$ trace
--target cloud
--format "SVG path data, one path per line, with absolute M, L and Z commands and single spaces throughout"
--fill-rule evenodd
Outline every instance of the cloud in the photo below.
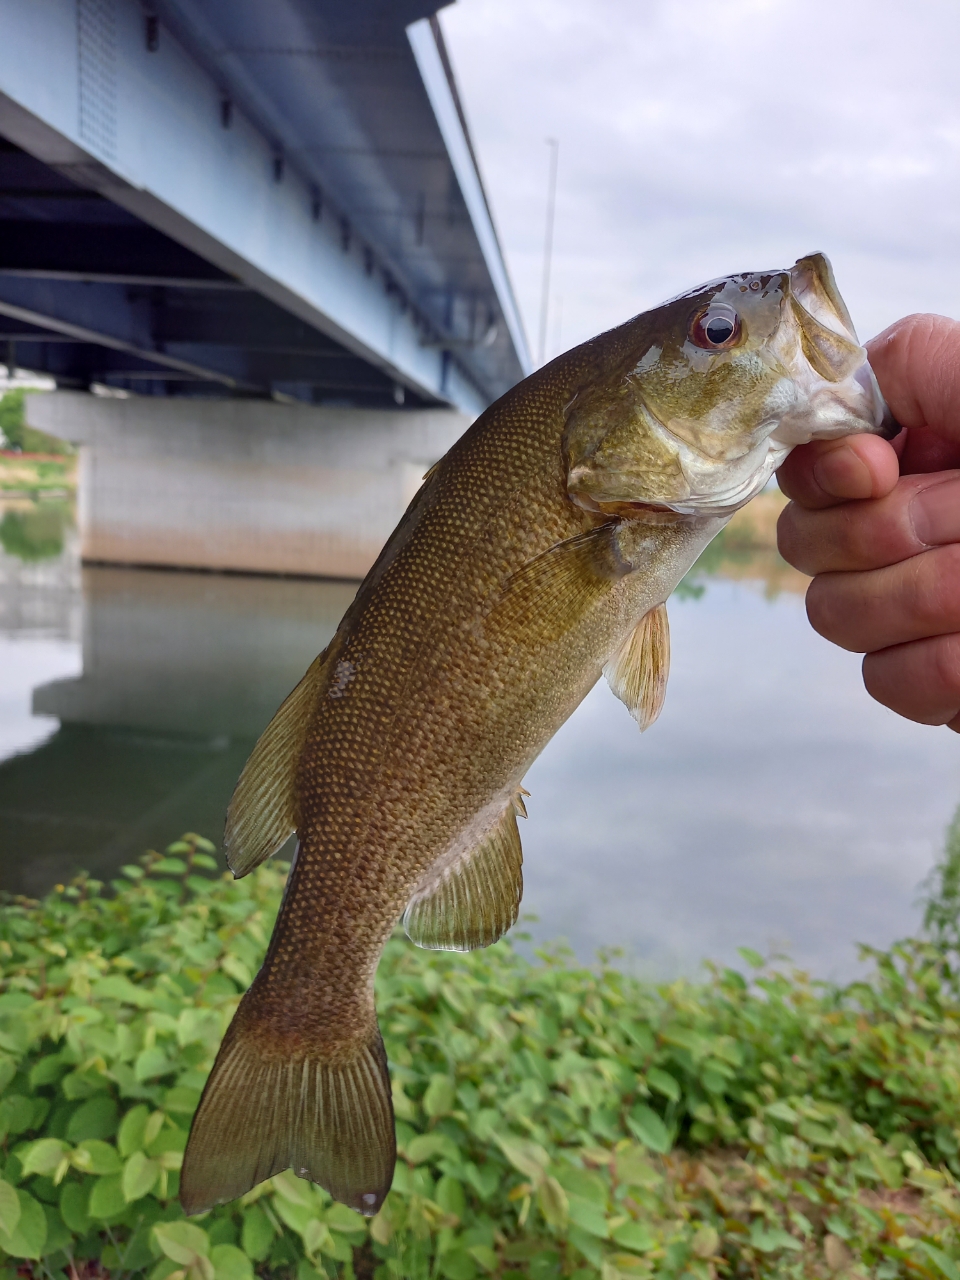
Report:
M 530 334 L 538 329 L 548 135 L 561 139 L 551 352 L 570 346 L 689 286 L 731 271 L 789 265 L 799 255 L 819 247 L 829 254 L 862 336 L 913 310 L 960 315 L 960 110 L 955 67 L 960 11 L 948 0 L 903 7 L 898 0 L 596 0 L 460 0 L 441 14 L 505 250 Z

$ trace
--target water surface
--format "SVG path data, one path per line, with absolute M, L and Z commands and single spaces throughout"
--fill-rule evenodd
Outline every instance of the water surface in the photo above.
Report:
M 564 936 L 585 961 L 602 947 L 621 947 L 628 964 L 653 975 L 695 971 L 704 957 L 731 962 L 738 946 L 785 952 L 823 977 L 854 973 L 857 941 L 882 946 L 917 927 L 916 886 L 929 870 L 960 794 L 960 740 L 950 732 L 907 724 L 868 699 L 859 680 L 859 659 L 821 641 L 806 624 L 798 578 L 773 559 L 715 556 L 701 593 L 672 600 L 673 667 L 664 715 L 642 738 L 625 709 L 600 684 L 528 773 L 530 819 L 523 824 L 525 909 L 539 918 L 529 927 L 538 941 Z M 217 841 L 233 783 L 259 731 L 334 630 L 356 584 L 82 566 L 67 522 L 59 552 L 47 533 L 35 557 L 21 535 L 0 558 L 0 888 L 34 895 L 83 868 L 105 878 L 141 853 L 192 829 Z

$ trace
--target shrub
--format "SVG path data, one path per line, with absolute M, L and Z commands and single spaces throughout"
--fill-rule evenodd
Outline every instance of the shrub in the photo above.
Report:
M 8 391 L 0 397 L 0 434 L 6 441 L 9 446 L 33 453 L 67 454 L 71 452 L 70 446 L 65 442 L 27 425 L 25 411 L 25 397 L 28 391 L 24 388 L 16 388 Z
M 67 1274 L 74 1280 L 147 1272 L 151 1280 L 250 1280 L 255 1272 L 306 1280 L 332 1274 L 453 1280 L 647 1277 L 874 1275 L 958 1278 L 960 1023 L 939 950 L 916 941 L 877 956 L 874 978 L 842 989 L 810 983 L 802 974 L 769 973 L 751 952 L 755 980 L 728 969 L 704 983 L 649 987 L 608 967 L 585 971 L 560 952 L 525 961 L 506 943 L 469 955 L 421 952 L 399 939 L 390 943 L 378 975 L 378 1008 L 393 1075 L 400 1157 L 393 1189 L 379 1215 L 368 1222 L 288 1171 L 232 1203 L 187 1222 L 176 1200 L 179 1168 L 193 1110 L 224 1028 L 262 958 L 287 869 L 270 863 L 244 880 L 214 879 L 210 845 L 191 835 L 126 872 L 110 891 L 86 878 L 37 902 L 16 901 L 0 911 L 0 1134 L 0 1250 L 21 1276 Z

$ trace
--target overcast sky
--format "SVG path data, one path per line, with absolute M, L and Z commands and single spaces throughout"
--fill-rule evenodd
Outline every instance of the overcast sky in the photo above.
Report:
M 532 350 L 536 356 L 549 136 L 561 141 L 549 356 L 701 281 L 741 270 L 785 266 L 815 248 L 828 253 L 862 339 L 917 309 L 960 317 L 960 8 L 949 0 L 683 0 L 459 0 L 441 16 Z

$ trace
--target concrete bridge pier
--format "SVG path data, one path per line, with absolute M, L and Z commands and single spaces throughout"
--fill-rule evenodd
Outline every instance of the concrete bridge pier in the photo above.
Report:
M 27 396 L 27 420 L 32 426 L 80 446 L 78 513 L 82 557 L 86 562 L 357 579 L 367 572 L 428 470 L 468 426 L 471 418 L 450 409 L 388 410 L 310 406 L 257 400 L 103 396 L 60 391 Z

